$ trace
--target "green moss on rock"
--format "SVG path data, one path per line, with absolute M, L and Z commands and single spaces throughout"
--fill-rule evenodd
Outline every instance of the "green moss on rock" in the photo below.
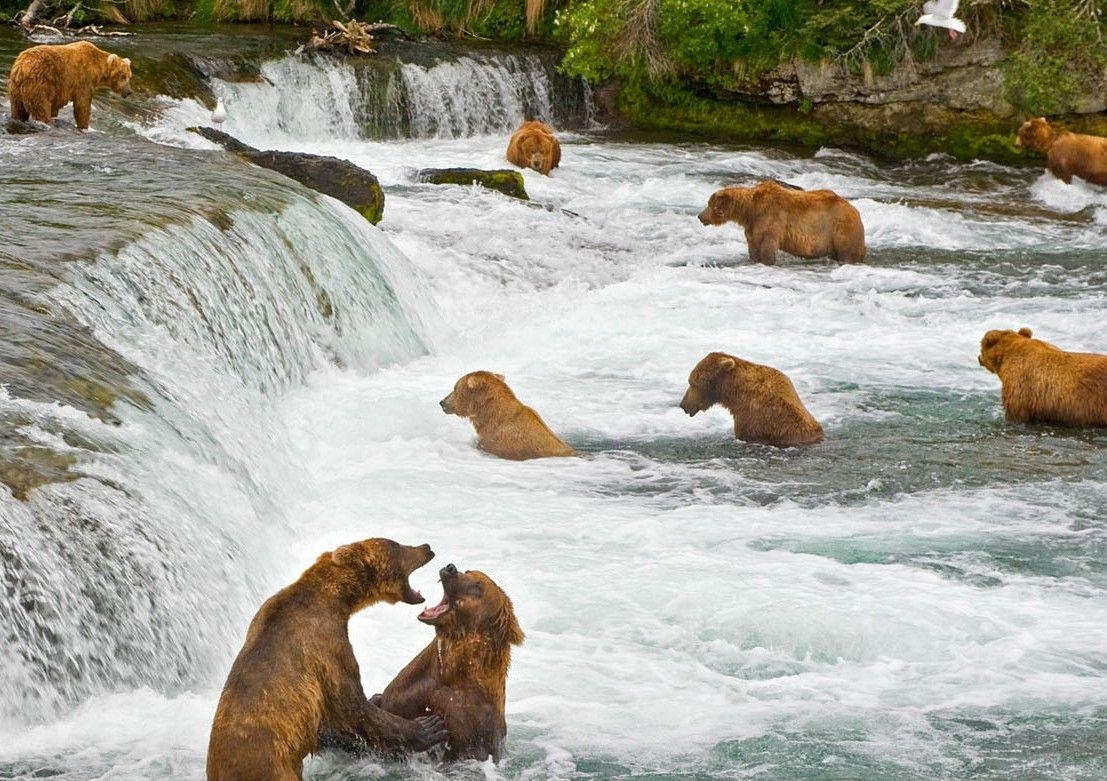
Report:
M 525 189 L 523 175 L 518 171 L 507 169 L 486 170 L 471 168 L 450 168 L 446 169 L 425 169 L 418 171 L 417 181 L 435 184 L 476 185 L 500 192 L 506 195 L 524 200 L 530 200 Z

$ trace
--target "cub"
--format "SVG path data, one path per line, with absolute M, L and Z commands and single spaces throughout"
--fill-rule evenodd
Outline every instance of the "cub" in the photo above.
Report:
M 823 439 L 822 427 L 803 405 L 789 378 L 777 369 L 757 364 L 720 352 L 712 352 L 699 362 L 689 376 L 689 386 L 679 406 L 691 417 L 719 403 L 733 415 L 735 437 L 742 440 L 783 447 L 816 443 Z
M 89 127 L 93 94 L 97 88 L 105 86 L 125 97 L 130 94 L 131 60 L 103 51 L 86 40 L 60 45 L 38 45 L 22 51 L 13 63 L 8 80 L 8 94 L 12 118 L 23 121 L 31 118 L 46 124 L 52 123 L 62 108 L 72 101 L 75 123 L 78 129 L 85 130 Z
M 702 224 L 717 226 L 729 221 L 735 222 L 744 228 L 750 260 L 769 265 L 776 264 L 778 250 L 803 258 L 830 257 L 840 263 L 862 263 L 866 253 L 864 229 L 859 213 L 848 201 L 829 190 L 805 191 L 768 179 L 752 187 L 732 187 L 719 190 L 710 196 L 707 206 L 697 217 Z
M 515 460 L 576 455 L 575 451 L 554 434 L 534 410 L 519 401 L 501 375 L 485 371 L 476 371 L 461 377 L 450 394 L 439 402 L 444 412 L 471 419 L 478 436 L 478 447 L 483 451 L 502 458 Z
M 207 781 L 296 781 L 301 778 L 303 758 L 317 749 L 320 732 L 356 735 L 370 747 L 383 751 L 423 751 L 443 741 L 447 735 L 440 716 L 423 716 L 409 721 L 369 703 L 363 692 L 358 664 L 346 633 L 350 615 L 376 602 L 419 604 L 425 600 L 408 583 L 408 575 L 431 560 L 434 554 L 426 544 L 414 548 L 380 538 L 345 545 L 323 555 L 295 582 L 264 602 L 251 623 L 243 646 L 232 666 L 216 709 L 207 756 Z
M 1001 399 L 1007 420 L 1022 423 L 1040 423 L 1080 427 L 1094 427 L 1107 426 L 1107 355 L 1069 352 L 1034 338 L 1030 328 L 1017 330 L 990 330 L 982 338 L 978 363 L 1001 379 Z
M 452 563 L 440 571 L 444 594 L 442 601 L 418 615 L 419 620 L 434 627 L 435 639 L 397 675 L 380 696 L 381 708 L 405 718 L 414 719 L 428 712 L 442 715 L 449 733 L 446 755 L 448 761 L 471 759 L 499 761 L 503 755 L 506 736 L 505 691 L 512 645 L 520 645 L 525 638 L 513 612 L 511 600 L 487 575 L 478 571 L 459 572 Z

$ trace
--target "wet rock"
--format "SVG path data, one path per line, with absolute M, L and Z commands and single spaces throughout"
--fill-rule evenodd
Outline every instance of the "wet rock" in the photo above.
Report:
M 420 169 L 416 176 L 417 181 L 435 184 L 477 185 L 500 192 L 506 195 L 524 200 L 530 200 L 526 192 L 522 174 L 518 171 L 507 169 L 488 170 L 471 168 L 448 168 L 444 169 Z
M 262 151 L 245 144 L 226 133 L 208 127 L 195 127 L 190 130 L 261 167 L 276 171 L 312 189 L 335 198 L 362 214 L 370 223 L 377 224 L 383 216 L 384 194 L 377 178 L 371 173 L 346 160 L 313 154 L 272 150 Z

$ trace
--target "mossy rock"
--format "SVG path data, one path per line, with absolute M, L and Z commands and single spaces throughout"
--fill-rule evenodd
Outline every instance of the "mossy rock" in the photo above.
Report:
M 470 168 L 448 168 L 444 169 L 423 169 L 417 172 L 416 181 L 434 184 L 477 185 L 523 200 L 530 200 L 525 188 L 523 176 L 519 171 L 504 169 L 489 170 Z
M 276 171 L 316 191 L 333 197 L 354 209 L 374 225 L 383 218 L 384 194 L 377 178 L 371 173 L 346 160 L 314 154 L 271 150 L 261 151 L 247 145 L 221 131 L 204 127 L 194 127 L 189 129 L 260 167 Z

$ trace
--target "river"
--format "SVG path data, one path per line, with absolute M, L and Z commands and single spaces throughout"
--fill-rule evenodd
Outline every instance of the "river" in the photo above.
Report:
M 369 535 L 432 545 L 439 556 L 412 581 L 434 603 L 439 565 L 485 570 L 512 598 L 527 641 L 514 652 L 508 687 L 506 760 L 448 773 L 482 778 L 1103 779 L 1107 765 L 1107 432 L 1006 425 L 997 380 L 975 361 L 985 330 L 1024 327 L 1067 349 L 1107 352 L 1107 194 L 1082 184 L 1067 186 L 1034 169 L 937 157 L 894 165 L 830 148 L 812 154 L 613 133 L 593 125 L 584 91 L 571 96 L 539 55 L 482 51 L 403 62 L 385 84 L 346 65 L 276 56 L 253 82 L 206 78 L 230 114 L 224 129 L 254 146 L 337 155 L 375 172 L 386 190 L 385 219 L 375 228 L 338 203 L 215 149 L 185 128 L 207 122 L 208 110 L 192 98 L 98 99 L 91 131 L 0 137 L 0 324 L 2 451 L 60 472 L 19 500 L 0 488 L 0 562 L 6 587 L 0 607 L 0 778 L 200 779 L 214 704 L 253 611 L 323 551 Z M 870 253 L 861 267 L 785 258 L 775 268 L 750 265 L 738 227 L 705 228 L 694 218 L 714 189 L 768 177 L 839 192 L 861 211 Z M 690 420 L 678 407 L 691 367 L 713 349 L 783 369 L 826 432 L 824 444 L 785 451 L 733 441 L 729 415 L 717 409 Z M 479 454 L 470 425 L 438 408 L 458 376 L 479 368 L 498 372 L 585 458 L 512 463 Z M 502 167 L 508 133 L 526 114 L 548 118 L 562 128 L 563 164 L 548 178 L 525 172 L 529 203 L 476 188 L 416 184 L 418 167 Z M 431 636 L 413 607 L 374 606 L 350 622 L 367 692 L 379 691 Z M 321 754 L 305 764 L 307 779 L 442 778 L 439 767 Z

